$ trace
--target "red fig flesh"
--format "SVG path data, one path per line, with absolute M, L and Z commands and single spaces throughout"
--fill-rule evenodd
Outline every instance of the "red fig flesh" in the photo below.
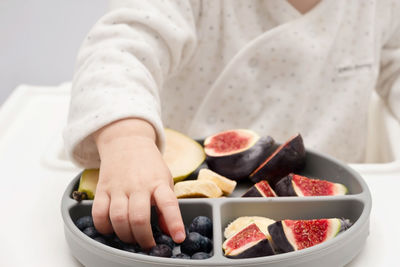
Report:
M 228 178 L 235 180 L 246 178 L 259 164 L 267 158 L 271 151 L 274 141 L 270 136 L 260 138 L 258 134 L 250 130 L 240 129 L 235 129 L 218 133 L 205 139 L 204 144 L 204 148 L 206 155 L 206 161 L 209 168 L 215 172 Z
M 272 249 L 267 238 L 263 232 L 259 229 L 255 223 L 252 223 L 244 228 L 240 231 L 226 240 L 223 244 L 223 248 L 227 257 L 234 258 L 246 258 L 266 256 L 274 254 Z
M 242 197 L 275 197 L 277 196 L 273 189 L 272 189 L 267 181 L 263 180 L 264 181 L 261 181 L 252 186 Z
M 257 141 L 258 137 L 255 133 L 249 130 L 240 129 L 238 130 L 232 130 L 224 132 L 219 133 L 210 137 L 205 140 L 204 144 L 207 155 L 214 156 L 222 156 L 240 152 L 252 145 Z
M 348 192 L 347 188 L 343 184 L 330 182 L 325 180 L 313 179 L 303 176 L 295 174 L 290 174 L 283 178 L 276 184 L 275 189 L 279 196 L 323 196 L 344 195 Z

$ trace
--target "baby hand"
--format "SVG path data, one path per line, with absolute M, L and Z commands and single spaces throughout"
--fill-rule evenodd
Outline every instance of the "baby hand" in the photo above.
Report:
M 185 232 L 177 200 L 173 190 L 173 181 L 170 173 L 155 143 L 155 133 L 151 125 L 145 121 L 136 119 L 126 119 L 111 124 L 98 131 L 94 135 L 101 159 L 100 174 L 92 210 L 92 215 L 96 229 L 103 234 L 110 234 L 113 230 L 122 241 L 130 243 L 137 242 L 143 248 L 148 249 L 155 245 L 150 223 L 151 205 L 156 205 L 164 220 L 169 233 L 175 242 L 180 243 L 185 239 Z

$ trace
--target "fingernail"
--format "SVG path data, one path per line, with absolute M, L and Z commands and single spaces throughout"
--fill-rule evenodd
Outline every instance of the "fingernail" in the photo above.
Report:
M 174 238 L 176 242 L 183 242 L 185 238 L 185 233 L 182 231 L 180 231 L 176 233 L 174 237 L 176 238 Z

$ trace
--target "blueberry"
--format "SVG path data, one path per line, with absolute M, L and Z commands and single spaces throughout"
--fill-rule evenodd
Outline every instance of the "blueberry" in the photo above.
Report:
M 203 252 L 208 253 L 212 251 L 213 247 L 213 243 L 209 238 L 202 236 L 202 239 L 200 240 L 201 252 Z
M 94 225 L 93 220 L 91 216 L 85 216 L 78 218 L 75 223 L 75 224 L 81 231 L 86 228 L 95 226 Z
M 94 237 L 100 236 L 99 232 L 92 226 L 90 227 L 85 228 L 82 232 L 91 238 L 96 238 Z
M 129 244 L 123 243 L 123 245 L 121 247 L 122 250 L 134 253 L 136 252 L 136 246 L 133 244 Z
M 188 255 L 183 253 L 180 253 L 176 255 L 171 256 L 173 257 L 172 258 L 184 259 L 188 259 L 192 258 Z
M 200 234 L 209 238 L 212 238 L 213 227 L 211 219 L 205 216 L 199 216 L 195 218 L 194 218 L 192 222 L 189 227 L 189 231 L 192 232 L 196 232 Z
M 192 259 L 205 259 L 210 258 L 210 254 L 203 252 L 198 252 L 194 254 L 193 254 L 191 258 Z
M 189 235 L 190 232 L 188 227 L 186 225 L 184 226 L 185 230 L 186 236 Z
M 101 236 L 96 236 L 98 237 L 94 237 L 93 239 L 103 244 L 108 245 L 108 244 L 105 238 Z
M 192 255 L 197 252 L 200 252 L 202 247 L 201 245 L 202 243 L 202 239 L 205 238 L 198 233 L 196 232 L 191 232 L 186 238 L 181 245 L 181 251 L 186 254 L 191 255 Z
M 155 246 L 150 249 L 149 255 L 154 256 L 162 257 L 166 257 L 168 258 L 172 256 L 172 250 L 168 245 L 162 244 L 160 244 Z
M 153 237 L 156 238 L 161 235 L 163 234 L 161 230 L 157 224 L 151 224 L 152 229 Z
M 143 251 L 139 244 L 137 243 L 135 244 L 134 245 L 134 249 L 138 252 L 142 252 Z
M 166 235 L 163 234 L 159 235 L 159 236 L 155 238 L 155 242 L 158 244 L 163 244 L 168 245 L 172 250 L 175 246 L 175 244 L 171 237 L 170 237 Z
M 105 237 L 107 241 L 110 246 L 118 249 L 122 249 L 122 248 L 124 244 L 124 242 L 118 238 L 115 234 L 109 234 L 111 235 L 106 235 Z

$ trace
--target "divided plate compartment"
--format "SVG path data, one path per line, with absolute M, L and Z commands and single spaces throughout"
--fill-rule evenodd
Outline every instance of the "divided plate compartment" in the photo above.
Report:
M 90 215 L 93 201 L 85 200 L 79 203 L 72 199 L 71 195 L 78 185 L 80 174 L 71 182 L 63 195 L 61 209 L 64 225 L 66 239 L 72 253 L 83 265 L 91 267 L 128 266 L 255 266 L 286 267 L 290 266 L 303 267 L 318 267 L 322 264 L 326 267 L 333 267 L 344 266 L 354 258 L 364 246 L 369 232 L 369 218 L 372 204 L 371 197 L 368 187 L 358 173 L 336 159 L 311 151 L 307 149 L 306 166 L 299 174 L 344 184 L 350 192 L 343 196 L 293 197 L 258 198 L 239 198 L 252 184 L 251 182 L 240 182 L 232 195 L 228 197 L 211 199 L 204 198 L 180 199 L 179 204 L 185 225 L 189 225 L 192 219 L 197 216 L 202 215 L 210 217 L 213 222 L 213 251 L 211 258 L 200 260 L 162 258 L 123 251 L 100 243 L 88 237 L 75 226 L 74 221 L 81 216 Z M 225 227 L 232 221 L 241 216 L 264 216 L 274 220 L 293 219 L 348 218 L 353 224 L 350 228 L 330 240 L 309 248 L 297 251 L 275 255 L 255 258 L 241 259 L 230 259 L 224 256 L 222 245 L 225 239 L 223 235 Z M 152 220 L 156 217 L 153 209 Z

